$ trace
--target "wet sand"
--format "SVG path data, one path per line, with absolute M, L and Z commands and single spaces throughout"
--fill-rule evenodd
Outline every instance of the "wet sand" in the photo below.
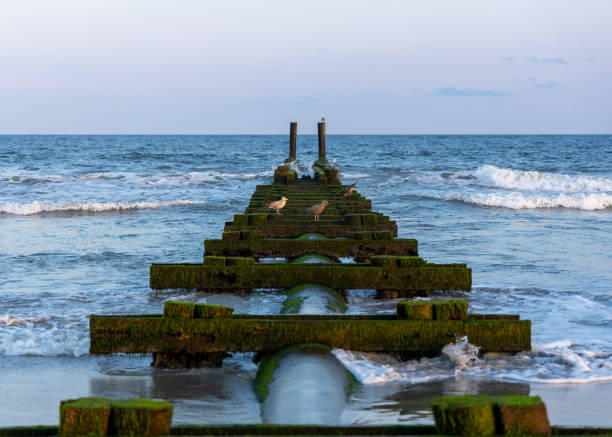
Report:
M 3 357 L 0 361 L 0 393 L 0 426 L 58 424 L 59 400 L 84 396 L 135 397 L 154 398 L 168 400 L 175 405 L 173 424 L 261 423 L 261 410 L 251 386 L 258 367 L 246 355 L 228 359 L 220 369 L 202 369 L 182 370 L 156 369 L 149 367 L 151 357 L 115 357 Z M 415 424 L 434 423 L 428 406 L 435 397 L 454 394 L 477 393 L 494 395 L 521 394 L 540 395 L 547 404 L 550 420 L 553 425 L 566 426 L 612 426 L 612 419 L 609 413 L 612 402 L 612 383 L 550 385 L 502 382 L 462 376 L 439 381 L 417 384 L 391 382 L 386 384 L 357 386 L 345 407 L 340 420 L 340 424 Z

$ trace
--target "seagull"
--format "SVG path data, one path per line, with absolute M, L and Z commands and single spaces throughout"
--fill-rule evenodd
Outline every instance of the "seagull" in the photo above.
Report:
M 286 201 L 289 199 L 283 195 L 280 200 L 274 201 L 269 203 L 265 205 L 265 208 L 271 209 L 275 209 L 277 215 L 281 215 L 280 214 L 279 210 L 283 208 L 286 204 Z
M 320 220 L 319 219 L 319 215 L 321 214 L 328 204 L 328 201 L 324 200 L 322 202 L 312 206 L 304 210 L 305 213 L 310 214 L 314 214 L 315 220 L 316 221 Z
M 356 184 L 355 183 L 348 187 L 344 195 L 346 198 L 350 197 L 354 190 L 356 186 Z

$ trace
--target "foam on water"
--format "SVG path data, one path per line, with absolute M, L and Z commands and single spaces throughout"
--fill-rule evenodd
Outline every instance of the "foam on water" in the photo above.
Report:
M 526 171 L 501 168 L 494 165 L 487 164 L 480 167 L 471 173 L 481 185 L 508 189 L 527 190 L 538 190 L 560 192 L 595 192 L 612 191 L 612 178 L 578 175 L 573 175 L 550 173 L 534 171 Z
M 558 208 L 568 208 L 593 211 L 606 209 L 612 207 L 612 195 L 604 193 L 589 193 L 541 195 L 537 194 L 526 194 L 518 192 L 501 193 L 497 192 L 493 193 L 462 193 L 452 192 L 444 195 L 440 194 L 430 193 L 428 197 L 444 200 L 457 201 L 478 205 L 490 207 L 500 207 L 512 209 Z
M 173 201 L 157 201 L 149 202 L 145 201 L 137 202 L 118 201 L 114 202 L 79 202 L 57 203 L 35 201 L 26 203 L 8 202 L 0 204 L 0 213 L 19 215 L 31 215 L 48 212 L 76 212 L 80 211 L 87 212 L 94 212 L 117 211 L 147 209 L 181 205 L 202 204 L 205 202 L 198 202 L 187 200 L 177 200 Z
M 391 382 L 402 382 L 414 384 L 451 378 L 461 375 L 487 378 L 495 380 L 550 384 L 575 384 L 608 381 L 612 381 L 612 361 L 610 352 L 604 350 L 596 351 L 596 346 L 602 346 L 597 340 L 583 344 L 565 340 L 542 345 L 534 344 L 531 352 L 515 354 L 486 354 L 480 358 L 477 347 L 468 343 L 465 337 L 456 343 L 445 346 L 440 357 L 401 362 L 387 355 L 358 353 L 337 349 L 332 352 L 363 384 L 383 384 Z
M 89 348 L 88 321 L 88 315 L 81 312 L 67 316 L 54 316 L 20 317 L 8 315 L 0 317 L 0 355 L 13 356 L 72 356 L 76 357 L 86 355 Z
M 567 174 L 517 170 L 485 164 L 474 170 L 464 170 L 453 172 L 425 172 L 411 171 L 407 176 L 389 181 L 392 186 L 408 182 L 408 189 L 414 194 L 422 197 L 449 201 L 456 201 L 488 207 L 498 207 L 512 209 L 565 208 L 594 211 L 612 208 L 612 178 L 601 176 L 573 175 Z

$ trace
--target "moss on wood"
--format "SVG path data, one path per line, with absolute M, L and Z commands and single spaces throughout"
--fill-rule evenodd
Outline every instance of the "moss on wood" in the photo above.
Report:
M 247 230 L 245 231 L 240 231 L 239 234 L 239 239 L 242 240 L 246 240 L 250 241 L 255 240 L 259 240 L 263 238 L 263 234 L 261 231 L 257 230 Z
M 463 396 L 448 396 L 435 399 L 431 406 L 438 434 L 445 435 L 486 436 L 494 435 L 496 431 L 494 408 L 496 402 L 495 398 L 481 395 L 465 395 Z
M 334 224 L 328 224 L 324 221 L 315 222 L 314 220 L 306 223 L 279 224 L 269 223 L 261 228 L 263 238 L 295 238 L 306 233 L 320 233 L 329 238 L 334 238 L 338 237 L 347 238 L 352 238 L 355 232 L 366 231 L 387 231 L 392 232 L 393 236 L 397 236 L 397 224 L 393 221 L 378 223 L 375 227 L 371 226 L 357 225 L 353 226 Z M 239 225 L 235 224 L 226 225 L 224 232 L 251 230 L 257 230 L 247 225 Z
M 256 288 L 288 288 L 301 283 L 319 283 L 335 289 L 366 289 L 399 290 L 408 295 L 424 293 L 431 290 L 471 290 L 471 269 L 448 267 L 442 267 L 432 264 L 416 267 L 377 267 L 365 264 L 315 265 L 301 264 L 262 264 L 250 266 L 216 266 L 196 264 L 153 264 L 150 269 L 150 286 L 154 289 L 164 289 L 177 288 L 213 291 L 246 290 Z
M 442 301 L 433 301 L 433 312 L 434 320 L 463 320 L 467 317 L 468 302 L 464 300 L 442 300 Z
M 338 348 L 370 352 L 404 352 L 407 357 L 438 356 L 445 345 L 454 342 L 456 338 L 467 336 L 470 343 L 481 348 L 482 352 L 514 352 L 530 350 L 530 322 L 511 320 L 463 320 L 429 321 L 401 320 L 396 318 L 374 317 L 368 318 L 349 316 L 255 316 L 235 315 L 229 318 L 202 319 L 146 317 L 90 316 L 90 352 L 95 354 L 160 352 L 190 354 L 235 351 L 273 351 L 288 345 L 298 343 L 319 343 Z
M 141 436 L 164 435 L 170 434 L 173 407 L 171 403 L 167 402 L 142 399 L 124 399 L 113 401 L 111 409 L 109 432 L 115 435 L 128 436 Z
M 233 231 L 229 232 L 223 232 L 222 236 L 222 240 L 226 241 L 233 240 L 233 241 L 242 239 L 241 238 L 241 232 L 239 231 Z
M 90 397 L 71 400 L 62 401 L 60 405 L 60 423 L 59 434 L 61 437 L 84 436 L 103 436 L 107 435 L 111 410 L 111 403 L 110 399 L 104 398 L 95 398 Z
M 320 253 L 334 259 L 342 257 L 350 257 L 360 260 L 367 260 L 376 255 L 413 256 L 418 255 L 418 241 L 413 239 L 390 239 L 393 234 L 389 233 L 389 238 L 382 241 L 347 239 L 327 239 L 323 236 L 319 239 L 312 239 L 311 236 L 321 234 L 306 234 L 294 239 L 263 239 L 252 241 L 205 240 L 204 244 L 206 256 L 241 256 L 259 258 L 293 258 L 310 253 Z
M 197 318 L 207 319 L 214 318 L 224 318 L 231 317 L 233 312 L 233 308 L 225 306 L 220 305 L 206 304 L 196 304 L 195 306 L 194 317 Z
M 232 257 L 210 256 L 205 256 L 204 259 L 203 265 L 208 266 L 250 266 L 255 265 L 255 259 L 250 257 Z
M 433 320 L 433 307 L 431 301 L 401 301 L 403 302 L 398 302 L 396 307 L 398 318 L 402 319 L 411 320 Z
M 546 410 L 546 406 L 539 396 L 502 396 L 497 399 L 496 412 L 499 428 L 499 432 L 506 435 L 522 436 L 527 435 L 551 435 L 551 429 Z
M 345 214 L 344 217 L 345 224 L 351 226 L 358 226 L 362 224 L 361 219 L 361 215 L 359 214 Z
M 193 318 L 195 315 L 196 304 L 192 302 L 175 301 L 171 300 L 167 300 L 164 304 L 164 317 L 175 318 Z

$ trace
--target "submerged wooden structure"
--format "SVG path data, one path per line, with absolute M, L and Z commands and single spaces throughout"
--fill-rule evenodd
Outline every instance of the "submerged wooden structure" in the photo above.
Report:
M 245 211 L 226 223 L 221 239 L 205 241 L 205 254 L 202 264 L 153 264 L 150 269 L 150 285 L 152 289 L 181 289 L 211 292 L 248 292 L 254 289 L 287 289 L 309 283 L 329 287 L 345 295 L 351 289 L 375 289 L 379 298 L 409 298 L 426 295 L 433 290 L 471 290 L 471 269 L 464 264 L 432 264 L 418 256 L 417 240 L 397 238 L 397 224 L 388 217 L 372 210 L 372 202 L 340 182 L 337 170 L 327 162 L 325 154 L 325 123 L 319 123 L 319 157 L 313 166 L 314 174 L 300 177 L 292 165 L 295 158 L 295 125 L 291 129 L 289 157 L 275 171 L 273 184 L 257 186 Z M 401 304 L 396 315 L 375 316 L 257 315 L 233 314 L 231 309 L 220 310 L 204 305 L 190 304 L 166 307 L 165 315 L 121 316 L 90 316 L 91 354 L 123 353 L 154 353 L 154 366 L 200 366 L 204 361 L 219 364 L 225 353 L 236 351 L 270 352 L 291 344 L 310 343 L 361 351 L 388 352 L 404 357 L 430 356 L 439 354 L 445 345 L 465 336 L 483 351 L 514 352 L 530 349 L 530 321 L 520 321 L 518 316 L 493 316 L 467 314 L 467 302 L 458 305 L 452 315 L 441 316 L 443 306 L 429 302 L 421 305 Z M 290 261 L 308 254 L 323 254 L 331 262 L 321 263 L 263 262 L 262 258 L 284 258 Z M 305 209 L 327 200 L 327 206 L 318 219 L 305 213 Z M 283 197 L 288 199 L 278 214 L 266 205 Z M 339 263 L 343 258 L 353 258 L 353 263 Z

